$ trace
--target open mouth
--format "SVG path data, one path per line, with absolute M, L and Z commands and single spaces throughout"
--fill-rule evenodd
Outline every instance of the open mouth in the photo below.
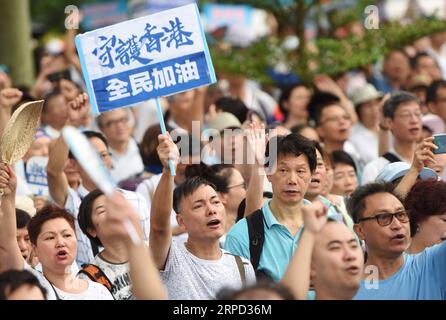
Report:
M 347 134 L 348 133 L 348 129 L 346 128 L 342 128 L 344 129 L 339 129 L 339 133 L 342 135 Z
M 356 266 L 352 266 L 346 269 L 349 274 L 355 275 L 359 274 L 360 270 L 360 268 Z
M 214 228 L 219 226 L 221 222 L 221 221 L 217 219 L 214 219 L 210 221 L 207 224 L 208 227 Z
M 409 129 L 410 133 L 413 134 L 417 134 L 421 131 L 420 130 L 419 128 L 413 128 Z
M 391 238 L 391 240 L 395 240 L 400 241 L 404 240 L 406 237 L 404 234 L 399 234 Z
M 64 259 L 68 257 L 68 252 L 65 250 L 59 250 L 57 253 L 57 257 L 60 259 Z
M 312 178 L 310 182 L 310 186 L 313 187 L 318 187 L 320 184 L 320 179 L 316 178 Z

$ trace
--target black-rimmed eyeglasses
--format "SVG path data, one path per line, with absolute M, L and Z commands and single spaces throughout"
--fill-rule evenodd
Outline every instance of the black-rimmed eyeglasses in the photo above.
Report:
M 405 223 L 409 222 L 409 217 L 406 211 L 405 210 L 401 210 L 393 213 L 382 213 L 372 216 L 358 219 L 358 222 L 375 219 L 379 225 L 384 227 L 389 225 L 393 222 L 393 218 L 396 217 L 401 223 Z

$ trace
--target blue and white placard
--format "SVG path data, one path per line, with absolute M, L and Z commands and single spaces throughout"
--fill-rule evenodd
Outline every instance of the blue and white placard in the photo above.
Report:
M 124 22 L 78 35 L 75 40 L 87 87 L 93 114 L 128 106 L 157 97 L 170 95 L 213 83 L 216 79 L 211 59 L 202 27 L 198 8 L 195 3 Z

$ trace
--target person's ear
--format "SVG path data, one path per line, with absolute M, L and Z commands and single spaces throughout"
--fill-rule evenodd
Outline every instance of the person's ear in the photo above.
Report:
M 186 229 L 182 215 L 183 214 L 177 214 L 176 217 L 177 222 L 179 227 L 180 227 L 184 230 L 186 230 Z
M 95 238 L 97 237 L 97 233 L 96 230 L 92 229 L 87 229 L 88 234 L 92 237 Z
M 393 120 L 392 118 L 386 117 L 385 117 L 383 121 L 386 128 L 390 128 L 388 129 L 392 130 L 394 121 Z
M 365 240 L 364 230 L 363 229 L 361 224 L 357 223 L 356 225 L 355 223 L 353 227 L 355 232 L 360 240 Z

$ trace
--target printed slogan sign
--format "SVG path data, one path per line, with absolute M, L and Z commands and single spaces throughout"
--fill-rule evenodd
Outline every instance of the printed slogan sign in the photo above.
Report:
M 124 22 L 78 35 L 75 40 L 86 82 L 93 114 L 128 106 L 157 97 L 166 96 L 216 82 L 215 74 L 201 23 L 198 7 L 194 3 L 184 6 Z
M 47 170 L 48 157 L 34 156 L 29 159 L 26 164 L 26 179 L 29 187 L 33 195 L 44 196 L 48 196 L 49 192 L 47 178 Z

